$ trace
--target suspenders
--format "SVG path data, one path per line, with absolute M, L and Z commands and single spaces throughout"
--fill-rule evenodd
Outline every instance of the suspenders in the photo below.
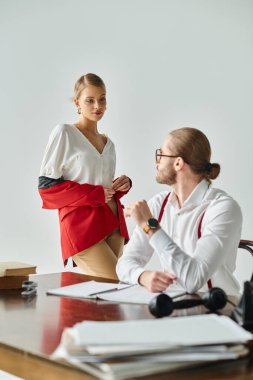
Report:
M 198 227 L 198 240 L 201 236 L 201 231 L 202 221 L 205 214 L 205 212 L 203 212 L 203 213 L 200 220 Z M 207 282 L 208 288 L 208 289 L 212 289 L 212 283 L 210 278 Z
M 171 193 L 169 192 L 166 196 L 161 207 L 160 214 L 159 212 L 158 222 L 160 223 L 161 220 L 164 212 L 164 209 L 167 203 L 169 197 Z
M 162 204 L 158 219 L 159 224 L 161 220 L 164 212 L 164 209 L 167 203 L 169 197 L 171 193 L 169 192 L 166 196 Z M 203 212 L 203 213 L 200 220 L 198 227 L 198 240 L 201 236 L 201 230 L 202 222 L 205 212 Z M 212 283 L 210 278 L 207 282 L 208 288 L 209 289 L 213 288 L 212 287 Z

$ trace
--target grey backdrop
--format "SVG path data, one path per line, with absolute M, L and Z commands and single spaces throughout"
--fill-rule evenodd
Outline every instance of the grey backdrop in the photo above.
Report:
M 213 149 L 213 160 L 221 163 L 222 173 L 214 185 L 229 192 L 241 205 L 244 218 L 242 237 L 253 239 L 252 175 L 253 171 L 252 147 L 253 97 L 253 0 L 98 0 L 93 2 L 84 0 L 0 0 L 0 43 L 1 48 L 0 73 L 1 137 L 0 142 L 1 178 L 0 256 L 2 261 L 19 260 L 36 264 L 39 273 L 59 271 L 63 269 L 61 258 L 57 211 L 41 210 L 41 201 L 37 192 L 37 179 L 43 153 L 51 130 L 58 123 L 75 121 L 77 116 L 70 100 L 74 83 L 79 76 L 87 72 L 95 72 L 103 78 L 107 86 L 108 98 L 108 111 L 99 126 L 100 130 L 108 134 L 116 144 L 117 154 L 117 174 L 127 174 L 133 179 L 133 189 L 125 199 L 125 204 L 141 198 L 148 198 L 164 187 L 155 183 L 154 152 L 171 129 L 183 126 L 192 126 L 203 130 L 209 138 Z M 252 267 L 250 260 L 239 265 L 238 275 L 241 280 Z M 132 222 L 128 222 L 130 231 L 134 228 Z

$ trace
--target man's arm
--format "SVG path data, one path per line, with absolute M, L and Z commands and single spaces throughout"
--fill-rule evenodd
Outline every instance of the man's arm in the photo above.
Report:
M 134 230 L 130 240 L 126 246 L 123 254 L 118 261 L 116 269 L 117 274 L 120 280 L 127 283 L 137 284 L 140 276 L 145 270 L 145 266 L 150 259 L 153 254 L 154 250 L 149 244 L 148 238 L 140 228 L 137 225 Z
M 119 260 L 116 269 L 119 279 L 125 282 L 134 283 L 138 283 L 144 286 L 149 290 L 153 292 L 159 292 L 163 291 L 175 280 L 175 276 L 171 274 L 159 271 L 153 271 L 145 270 L 145 266 L 150 259 L 154 252 L 149 243 L 149 237 L 155 232 L 150 230 L 148 234 L 144 233 L 143 228 L 136 227 L 130 241 L 127 245 L 123 255 Z M 142 227 L 146 224 L 142 220 L 148 220 L 152 215 L 146 201 L 136 202 L 139 204 L 145 202 L 146 207 L 138 208 L 142 210 L 142 215 L 138 217 L 138 212 L 135 216 Z M 131 206 L 128 206 L 125 211 L 125 216 L 131 216 L 133 210 Z
M 167 263 L 176 277 L 178 282 L 187 292 L 192 293 L 198 291 L 226 260 L 227 256 L 236 252 L 240 238 L 242 222 L 242 216 L 240 208 L 236 202 L 232 199 L 217 200 L 207 208 L 202 225 L 202 237 L 197 241 L 196 248 L 192 256 L 189 255 L 178 246 L 174 242 L 162 229 L 157 229 L 150 238 L 149 243 L 157 252 L 162 263 Z M 145 201 L 135 203 L 127 211 L 135 220 L 138 225 L 143 228 L 151 213 Z M 142 281 L 140 276 L 140 282 Z
M 226 199 L 228 200 L 219 201 L 215 204 L 208 207 L 205 214 L 202 224 L 202 233 L 201 237 L 197 242 L 195 250 L 192 256 L 190 256 L 176 245 L 172 239 L 162 230 L 158 231 L 150 240 L 150 243 L 154 249 L 156 249 L 162 261 L 166 260 L 171 269 L 176 276 L 179 284 L 189 293 L 193 293 L 199 290 L 215 273 L 231 255 L 231 259 L 235 258 L 241 234 L 242 218 L 241 210 L 235 201 Z M 226 283 L 225 277 L 223 282 Z

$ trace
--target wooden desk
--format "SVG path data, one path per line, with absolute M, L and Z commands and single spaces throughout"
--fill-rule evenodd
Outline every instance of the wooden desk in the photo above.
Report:
M 100 280 L 96 278 L 69 272 L 59 274 L 35 275 L 29 277 L 38 283 L 38 294 L 30 300 L 21 298 L 20 291 L 0 291 L 0 369 L 4 370 L 27 380 L 85 380 L 94 379 L 94 377 L 67 365 L 50 360 L 49 356 L 55 349 L 59 343 L 63 329 L 83 320 L 98 320 L 102 321 L 153 318 L 149 312 L 147 305 L 122 304 L 110 303 L 103 301 L 83 300 L 45 295 L 47 290 L 59 287 L 93 279 Z M 144 379 L 162 380 L 169 379 L 177 380 L 210 379 L 248 380 L 253 378 L 253 358 L 250 357 L 239 361 L 209 365 L 202 368 L 182 370 L 167 374 L 149 377 Z M 183 315 L 204 312 L 204 308 L 198 307 L 177 312 L 177 315 Z

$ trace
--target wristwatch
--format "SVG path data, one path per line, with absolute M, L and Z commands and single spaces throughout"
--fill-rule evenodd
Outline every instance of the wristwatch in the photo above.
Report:
M 154 218 L 150 218 L 146 223 L 143 228 L 143 231 L 148 234 L 150 230 L 156 230 L 159 225 L 159 224 L 158 220 Z

